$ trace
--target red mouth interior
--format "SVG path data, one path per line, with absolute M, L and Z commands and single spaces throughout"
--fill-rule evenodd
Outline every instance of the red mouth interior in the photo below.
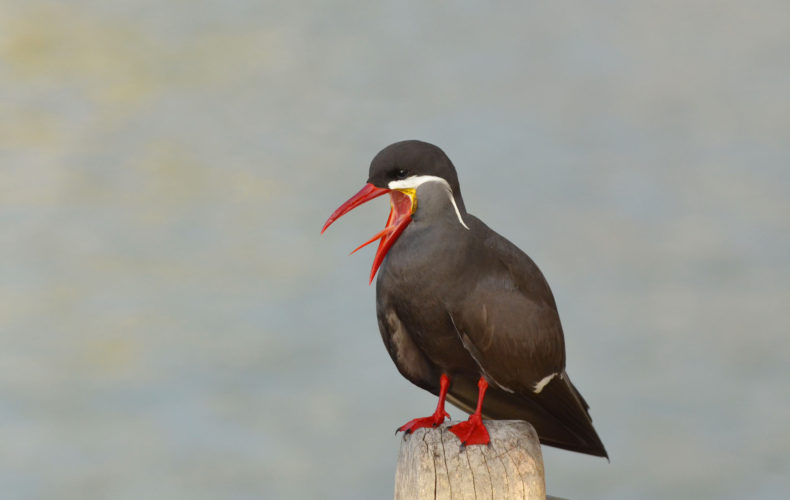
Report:
M 379 188 L 368 183 L 356 194 L 339 207 L 329 218 L 322 229 L 322 233 L 335 220 L 354 208 L 389 191 L 391 198 L 391 210 L 385 228 L 370 239 L 352 251 L 352 254 L 361 248 L 375 241 L 380 240 L 374 259 L 370 276 L 371 283 L 385 256 L 411 220 L 412 206 L 412 199 L 401 191 Z
M 408 195 L 396 190 L 390 191 L 391 203 L 391 210 L 385 228 L 370 239 L 352 251 L 352 254 L 361 248 L 379 239 L 381 239 L 374 258 L 369 281 L 371 283 L 386 254 L 406 227 L 411 221 L 412 200 Z

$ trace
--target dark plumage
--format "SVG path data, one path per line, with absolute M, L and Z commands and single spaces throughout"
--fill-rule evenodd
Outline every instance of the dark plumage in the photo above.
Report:
M 377 313 L 380 332 L 387 349 L 401 374 L 418 386 L 440 396 L 443 374 L 448 378 L 447 400 L 471 413 L 482 398 L 482 417 L 494 419 L 523 419 L 533 424 L 543 444 L 603 457 L 607 454 L 590 421 L 588 406 L 565 373 L 565 352 L 562 328 L 553 295 L 541 271 L 526 254 L 465 210 L 455 168 L 440 148 L 422 141 L 404 141 L 386 147 L 371 162 L 367 199 L 385 193 L 392 193 L 393 209 L 376 260 L 383 258 L 376 286 Z M 487 432 L 473 418 L 453 429 L 463 442 L 471 444 L 488 442 Z M 441 422 L 445 415 L 442 401 L 434 416 L 413 421 L 401 428 L 407 431 Z M 330 219 L 326 225 L 350 209 L 344 205 Z

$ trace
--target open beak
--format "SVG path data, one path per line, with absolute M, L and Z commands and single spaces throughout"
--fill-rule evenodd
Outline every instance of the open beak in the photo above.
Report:
M 350 198 L 333 212 L 322 228 L 322 233 L 338 218 L 360 205 L 384 194 L 390 193 L 391 209 L 385 228 L 370 239 L 352 251 L 352 254 L 361 248 L 375 241 L 380 240 L 374 259 L 370 276 L 371 283 L 386 254 L 409 223 L 413 212 L 416 207 L 416 193 L 414 189 L 392 190 L 375 186 L 368 182 L 361 190 Z

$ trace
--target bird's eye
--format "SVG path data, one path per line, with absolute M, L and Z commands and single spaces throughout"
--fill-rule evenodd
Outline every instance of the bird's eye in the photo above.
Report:
M 404 169 L 400 169 L 396 171 L 395 170 L 394 177 L 397 179 L 405 179 L 407 176 L 407 171 Z

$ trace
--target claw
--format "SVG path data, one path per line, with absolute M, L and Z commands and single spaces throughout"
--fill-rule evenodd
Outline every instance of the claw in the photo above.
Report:
M 400 427 L 399 427 L 396 433 L 403 430 L 407 435 L 420 428 L 434 428 L 440 425 L 444 420 L 444 415 L 438 413 L 428 417 L 414 419 Z

